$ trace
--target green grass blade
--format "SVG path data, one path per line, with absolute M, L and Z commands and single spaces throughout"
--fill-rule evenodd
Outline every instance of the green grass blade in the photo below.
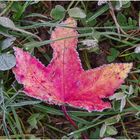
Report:
M 109 8 L 109 6 L 107 4 L 105 5 L 101 8 L 94 14 L 93 15 L 92 17 L 91 17 L 86 21 L 87 23 L 93 20 L 94 19 L 95 19 L 99 16 L 106 12 Z

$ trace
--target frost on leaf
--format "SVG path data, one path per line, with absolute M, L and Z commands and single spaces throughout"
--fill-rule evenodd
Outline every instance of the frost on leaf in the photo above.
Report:
M 62 27 L 58 27 L 52 32 L 51 39 L 54 40 L 62 38 L 66 38 L 61 40 L 53 42 L 51 46 L 53 49 L 53 58 L 48 66 L 46 67 L 34 57 L 29 54 L 29 53 L 22 50 L 23 49 L 15 48 L 14 47 L 16 59 L 16 65 L 13 71 L 18 82 L 24 85 L 24 92 L 28 95 L 35 98 L 45 101 L 51 104 L 60 104 L 58 105 L 67 104 L 77 108 L 83 108 L 89 111 L 101 111 L 107 108 L 111 107 L 110 103 L 106 101 L 106 103 L 103 99 L 113 95 L 114 91 L 123 83 L 132 66 L 132 63 L 124 63 L 104 65 L 100 67 L 86 71 L 82 68 L 80 60 L 78 54 L 76 50 L 78 39 L 77 41 L 78 34 L 75 29 L 76 25 L 76 20 L 69 18 L 62 24 L 66 24 L 70 28 Z

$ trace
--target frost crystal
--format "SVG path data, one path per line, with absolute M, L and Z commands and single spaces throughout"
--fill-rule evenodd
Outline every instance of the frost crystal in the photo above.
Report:
M 102 6 L 100 5 L 107 3 L 107 0 L 98 0 L 98 6 Z
M 87 46 L 88 47 L 97 47 L 98 45 L 98 40 L 94 39 L 87 39 L 80 42 L 82 43 L 82 44 Z
M 138 45 L 137 46 L 134 51 L 136 53 L 140 53 L 140 44 Z

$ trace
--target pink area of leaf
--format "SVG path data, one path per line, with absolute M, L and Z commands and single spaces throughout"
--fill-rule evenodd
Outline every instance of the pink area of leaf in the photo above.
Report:
M 103 99 L 113 95 L 114 91 L 120 87 L 132 67 L 132 63 L 126 63 L 112 64 L 104 65 L 100 67 L 86 71 L 82 68 L 80 59 L 76 50 L 78 39 L 77 41 L 78 34 L 75 29 L 76 25 L 76 20 L 69 18 L 63 23 L 70 27 L 66 28 L 62 27 L 58 27 L 52 32 L 51 39 L 55 40 L 56 39 L 63 38 L 62 40 L 56 41 L 51 44 L 53 51 L 53 58 L 48 66 L 46 67 L 34 57 L 29 54 L 29 53 L 22 50 L 23 49 L 15 48 L 14 47 L 16 59 L 16 65 L 13 71 L 18 82 L 24 85 L 24 91 L 27 95 L 47 102 L 51 104 L 60 104 L 58 105 L 67 104 L 77 108 L 83 108 L 89 111 L 101 111 L 107 108 L 110 108 L 111 106 L 109 102 L 105 102 Z

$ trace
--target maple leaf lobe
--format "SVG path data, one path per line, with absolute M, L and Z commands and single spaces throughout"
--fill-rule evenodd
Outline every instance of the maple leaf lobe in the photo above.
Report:
M 112 64 L 104 65 L 100 67 L 86 71 L 82 68 L 80 59 L 76 50 L 78 39 L 77 41 L 78 34 L 75 29 L 76 25 L 76 21 L 72 18 L 68 18 L 63 24 L 68 25 L 73 28 L 58 27 L 52 32 L 51 39 L 54 40 L 61 38 L 64 39 L 56 41 L 51 44 L 53 51 L 53 57 L 49 65 L 46 67 L 38 60 L 27 52 L 23 51 L 24 50 L 18 48 L 14 48 L 15 52 L 16 60 L 16 67 L 12 69 L 14 73 L 18 82 L 24 85 L 24 92 L 28 95 L 35 98 L 45 101 L 51 104 L 67 104 L 77 108 L 83 108 L 89 111 L 101 111 L 107 108 L 111 107 L 110 103 L 103 100 L 103 98 L 107 98 L 113 94 L 120 86 L 123 82 L 132 67 L 132 63 L 126 63 Z M 64 38 L 70 36 L 72 38 Z
M 110 108 L 111 106 L 109 102 L 105 102 L 101 99 L 107 98 L 112 95 L 115 91 L 115 90 L 119 88 L 122 83 L 124 82 L 124 78 L 126 78 L 128 73 L 132 67 L 132 63 L 120 63 L 118 64 L 112 64 L 104 65 L 100 67 L 90 70 L 84 72 L 80 74 L 79 79 L 80 84 L 78 90 L 81 92 L 78 92 L 74 95 L 70 97 L 68 102 L 71 102 L 72 105 L 78 107 L 85 108 L 90 112 L 94 110 L 97 111 L 101 111 L 107 108 Z
M 77 46 L 77 42 L 78 42 L 77 38 L 78 34 L 74 28 L 75 28 L 77 24 L 75 20 L 72 18 L 68 18 L 67 20 L 61 23 L 61 24 L 66 26 L 66 28 L 62 27 L 59 27 L 55 29 L 52 33 L 51 38 L 53 40 L 62 39 L 57 41 L 56 41 L 52 43 L 51 44 L 52 48 L 54 48 L 60 50 L 60 51 L 65 48 L 76 48 Z
M 32 56 L 27 52 L 26 52 L 19 48 L 13 47 L 15 51 L 16 61 L 16 65 L 12 70 L 15 75 L 16 78 L 19 83 L 24 85 L 24 89 L 23 92 L 24 92 L 29 96 L 45 101 L 49 101 L 50 103 L 54 103 L 59 104 L 59 98 L 56 99 L 53 93 L 54 91 L 55 93 L 53 86 L 51 82 L 46 80 L 46 77 L 50 77 L 48 75 L 49 72 L 43 64 L 38 60 L 34 57 Z M 54 99 L 57 101 L 53 102 L 53 100 Z M 51 88 L 51 92 L 50 90 Z

